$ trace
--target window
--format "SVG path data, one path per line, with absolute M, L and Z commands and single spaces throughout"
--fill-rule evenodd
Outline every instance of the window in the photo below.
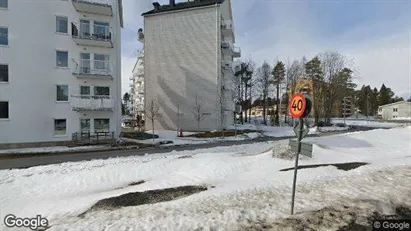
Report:
M 94 89 L 94 95 L 97 96 L 109 96 L 110 94 L 110 89 L 109 87 L 105 87 L 95 86 Z M 109 97 L 105 97 L 103 98 L 107 98 Z
M 0 0 L 0 8 L 8 8 L 8 0 Z
M 90 119 L 80 119 L 80 131 L 83 133 L 89 133 L 90 131 Z
M 56 101 L 61 102 L 67 102 L 68 100 L 68 85 L 57 85 L 56 88 Z
M 91 94 L 90 90 L 90 86 L 80 86 L 80 92 L 81 98 L 90 98 L 90 94 Z
M 108 63 L 109 59 L 109 55 L 95 54 L 94 55 L 94 68 L 98 70 L 108 70 L 109 68 Z
M 81 57 L 80 64 L 80 69 L 81 67 L 80 73 L 87 74 L 89 74 L 91 72 L 90 63 L 90 53 L 80 53 L 80 59 Z
M 393 112 L 398 112 L 398 108 L 393 108 Z
M 68 52 L 66 51 L 56 51 L 56 65 L 59 67 L 68 67 Z
M 67 34 L 68 32 L 68 18 L 66 17 L 60 16 L 56 16 L 56 32 L 61 33 Z
M 0 64 L 0 82 L 8 82 L 9 80 L 8 65 L 6 65 Z
M 86 20 L 80 20 L 80 37 L 85 38 L 89 38 L 90 36 L 90 21 Z
M 66 119 L 55 119 L 54 122 L 54 135 L 66 135 L 67 131 L 67 126 Z
M 98 38 L 104 39 L 108 38 L 109 34 L 109 23 L 100 22 L 96 22 L 95 20 L 94 24 L 94 28 L 93 26 L 94 31 L 93 35 Z
M 0 27 L 0 45 L 4 45 L 7 46 L 8 44 L 8 28 L 2 27 Z
M 94 119 L 94 128 L 95 132 L 109 132 L 109 128 L 110 120 L 108 119 Z
M 9 102 L 4 101 L 0 101 L 0 119 L 9 119 Z

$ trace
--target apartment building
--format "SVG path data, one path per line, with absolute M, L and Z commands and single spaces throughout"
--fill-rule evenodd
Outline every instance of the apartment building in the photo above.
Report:
M 139 115 L 141 119 L 142 118 L 144 117 L 144 50 L 140 51 L 140 52 L 134 67 L 132 71 L 132 75 L 130 78 L 131 82 L 130 83 L 131 92 L 132 112 L 134 119 L 138 119 L 137 118 Z
M 121 52 L 122 0 L 64 0 L 40 1 L 0 0 L 0 144 L 29 143 L 68 141 L 72 139 L 72 134 L 78 132 L 114 132 L 116 137 L 120 134 L 121 124 Z
M 148 117 L 152 103 L 159 105 L 160 109 L 154 125 L 156 129 L 176 130 L 180 128 L 186 131 L 194 131 L 199 130 L 203 131 L 220 130 L 234 123 L 234 114 L 235 108 L 233 58 L 241 57 L 241 50 L 234 46 L 235 42 L 233 19 L 230 0 L 199 0 L 180 2 L 170 0 L 168 5 L 161 5 L 157 2 L 153 3 L 154 9 L 142 14 L 144 18 L 144 67 L 145 107 L 146 117 Z M 146 129 L 152 129 L 151 123 L 146 122 Z
M 388 120 L 398 120 L 411 118 L 411 102 L 403 101 L 399 101 L 401 102 L 397 102 L 380 106 L 379 105 L 378 112 L 378 117 L 379 119 Z

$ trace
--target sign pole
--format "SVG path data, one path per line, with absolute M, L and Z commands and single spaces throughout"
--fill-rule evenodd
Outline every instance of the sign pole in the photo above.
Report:
M 293 184 L 292 193 L 291 211 L 291 215 L 295 214 L 294 213 L 294 209 L 295 193 L 296 186 L 297 174 L 298 165 L 299 155 L 301 151 L 301 144 L 303 129 L 303 118 L 299 118 L 299 122 L 298 126 L 299 126 L 297 142 L 297 150 L 295 163 L 294 174 Z

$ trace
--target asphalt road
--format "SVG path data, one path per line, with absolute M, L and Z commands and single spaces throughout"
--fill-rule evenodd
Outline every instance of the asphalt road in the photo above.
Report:
M 0 159 L 0 169 L 26 168 L 36 166 L 55 164 L 67 162 L 73 162 L 97 159 L 106 159 L 115 157 L 138 156 L 144 156 L 145 154 L 164 153 L 170 152 L 174 150 L 177 151 L 193 150 L 198 149 L 236 145 L 249 144 L 253 143 L 291 139 L 296 137 L 294 136 L 291 137 L 281 137 L 277 138 L 271 137 L 263 137 L 250 140 L 236 141 L 227 141 L 215 143 L 175 146 L 163 146 L 129 150 L 110 150 L 98 152 L 82 153 L 77 153 L 55 154 L 8 159 Z M 371 130 L 374 128 L 362 127 L 354 127 L 350 131 L 329 132 L 318 135 L 309 135 L 306 137 L 312 137 L 325 136 L 350 132 Z

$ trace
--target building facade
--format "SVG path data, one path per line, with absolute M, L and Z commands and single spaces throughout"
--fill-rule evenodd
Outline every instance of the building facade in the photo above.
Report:
M 137 117 L 143 118 L 144 116 L 144 50 L 142 50 L 139 55 L 132 71 L 132 75 L 130 79 L 131 94 L 132 110 L 134 119 L 137 119 Z
M 121 0 L 70 0 L 48 1 L 27 1 L 1 0 L 0 5 L 0 144 L 19 143 L 68 141 L 72 139 L 72 134 L 80 131 L 89 132 L 101 131 L 114 132 L 115 136 L 119 136 L 121 127 L 121 46 L 122 4 Z
M 144 37 L 144 101 L 146 117 L 146 130 L 153 129 L 150 120 L 150 109 L 154 105 L 159 105 L 159 111 L 153 128 L 161 130 L 175 130 L 180 128 L 187 131 L 194 130 L 208 131 L 215 130 L 220 130 L 234 123 L 234 115 L 235 107 L 233 59 L 241 56 L 241 51 L 234 46 L 235 40 L 230 0 L 199 0 L 177 3 L 173 0 L 167 5 L 161 5 L 153 2 L 154 9 L 143 14 L 144 18 L 144 34 L 139 37 Z
M 404 101 L 400 101 L 400 102 L 393 103 L 380 106 L 379 105 L 378 112 L 378 116 L 380 119 L 387 120 L 400 119 L 411 118 L 411 102 Z

